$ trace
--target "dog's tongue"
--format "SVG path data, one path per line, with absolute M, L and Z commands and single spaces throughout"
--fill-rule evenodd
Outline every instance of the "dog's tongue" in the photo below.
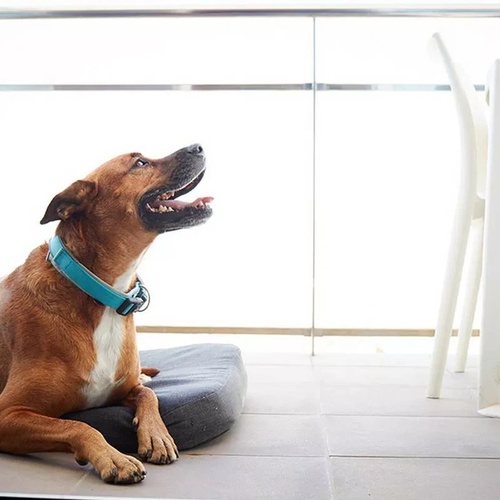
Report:
M 187 207 L 191 207 L 200 208 L 209 203 L 213 201 L 214 197 L 198 197 L 195 201 L 191 202 L 185 202 L 178 200 L 162 200 L 158 199 L 150 204 L 153 208 L 158 208 L 161 206 L 173 209 L 173 210 L 178 211 L 183 209 Z

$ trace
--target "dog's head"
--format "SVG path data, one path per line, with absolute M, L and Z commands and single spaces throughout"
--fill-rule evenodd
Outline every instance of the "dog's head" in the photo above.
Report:
M 211 216 L 210 197 L 202 197 L 190 203 L 177 199 L 192 190 L 198 185 L 205 173 L 205 156 L 201 145 L 195 144 L 178 151 L 164 158 L 155 160 L 147 158 L 139 153 L 126 154 L 109 161 L 94 171 L 83 180 L 76 181 L 51 201 L 41 222 L 43 224 L 56 220 L 65 221 L 91 221 L 100 225 L 120 225 L 121 221 L 129 220 L 128 227 L 134 230 L 143 230 L 157 234 L 197 225 L 205 221 Z

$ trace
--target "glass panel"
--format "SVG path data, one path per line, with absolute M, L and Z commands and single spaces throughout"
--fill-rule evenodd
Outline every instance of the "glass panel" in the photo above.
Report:
M 273 83 L 299 83 L 311 81 L 312 63 L 312 19 L 218 18 L 202 19 L 198 18 L 124 18 L 120 19 L 59 19 L 37 20 L 0 20 L 0 83 L 17 84 L 21 83 L 48 84 L 61 83 L 130 84 Z
M 434 18 L 348 18 L 333 19 L 317 19 L 317 82 L 338 83 L 448 83 L 443 66 L 429 58 L 428 42 L 434 32 L 441 32 L 452 54 L 456 59 L 461 61 L 476 84 L 484 84 L 492 61 L 500 57 L 500 19 Z
M 139 324 L 183 325 L 309 327 L 311 323 L 312 209 L 312 94 L 308 92 L 6 92 L 0 93 L 0 134 L 4 146 L 2 165 L 7 181 L 0 184 L 0 204 L 3 234 L 15 239 L 15 245 L 3 246 L 0 276 L 24 259 L 28 251 L 53 233 L 55 225 L 37 226 L 51 198 L 68 185 L 111 157 L 130 151 L 140 151 L 151 157 L 160 157 L 195 142 L 201 142 L 207 152 L 207 176 L 191 196 L 214 195 L 214 216 L 205 226 L 160 236 L 145 257 L 139 271 L 152 293 L 152 305 L 148 311 L 136 317 Z
M 321 92 L 317 99 L 317 163 L 316 326 L 322 328 L 434 328 L 457 191 L 459 158 L 459 142 L 452 95 L 448 92 L 351 92 Z

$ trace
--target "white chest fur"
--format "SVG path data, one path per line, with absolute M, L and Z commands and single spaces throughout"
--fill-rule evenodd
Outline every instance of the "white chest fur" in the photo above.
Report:
M 99 323 L 93 335 L 93 341 L 96 359 L 94 367 L 83 390 L 87 408 L 102 406 L 107 400 L 112 392 L 122 381 L 116 379 L 116 373 L 121 356 L 124 336 L 124 317 L 116 313 L 113 309 L 106 307 Z M 133 263 L 129 269 L 114 282 L 114 288 L 124 293 L 142 258 L 144 252 L 137 261 Z
M 123 317 L 110 308 L 106 308 L 100 322 L 93 335 L 93 340 L 96 358 L 95 364 L 88 381 L 83 390 L 86 401 L 86 408 L 102 406 L 118 383 L 116 379 L 116 373 L 121 355 L 123 339 Z

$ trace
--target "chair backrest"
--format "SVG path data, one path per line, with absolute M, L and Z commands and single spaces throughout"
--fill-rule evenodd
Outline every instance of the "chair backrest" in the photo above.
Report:
M 453 60 L 445 43 L 440 33 L 435 33 L 431 40 L 431 48 L 437 50 L 447 72 L 454 98 L 458 117 L 462 152 L 461 168 L 463 177 L 475 185 L 476 194 L 481 198 L 485 199 L 487 153 L 488 149 L 488 129 L 486 107 L 486 102 L 478 94 L 465 71 L 460 64 Z

